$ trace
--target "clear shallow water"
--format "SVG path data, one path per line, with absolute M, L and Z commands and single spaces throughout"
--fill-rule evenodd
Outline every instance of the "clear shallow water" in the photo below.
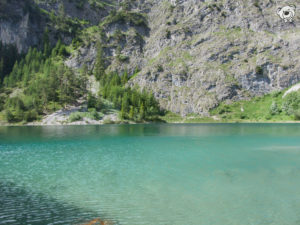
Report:
M 300 125 L 292 124 L 238 124 L 166 125 L 126 125 L 39 127 L 0 127 L 0 224 L 78 224 L 99 217 L 112 220 L 119 224 L 138 225 L 211 225 L 262 225 L 266 224 L 295 225 L 300 223 Z

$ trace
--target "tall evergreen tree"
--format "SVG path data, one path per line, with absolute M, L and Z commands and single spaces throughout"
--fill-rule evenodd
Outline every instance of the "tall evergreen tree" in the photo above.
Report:
M 1 57 L 0 62 L 0 85 L 4 77 L 4 59 L 5 58 Z
M 131 104 L 130 109 L 128 117 L 129 115 L 129 119 L 134 119 L 134 108 Z
M 44 33 L 43 36 L 43 53 L 45 57 L 49 57 L 49 56 L 51 52 L 50 41 L 49 36 L 49 32 L 48 28 L 46 28 Z
M 99 80 L 103 77 L 105 76 L 105 68 L 103 56 L 103 49 L 100 41 L 98 41 L 96 45 L 97 55 L 95 65 L 94 73 L 97 80 Z
M 139 110 L 139 117 L 142 121 L 145 117 L 145 110 L 144 105 L 142 102 Z

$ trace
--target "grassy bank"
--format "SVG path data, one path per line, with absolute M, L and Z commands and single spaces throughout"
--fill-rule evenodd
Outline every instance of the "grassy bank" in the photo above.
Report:
M 164 116 L 160 118 L 169 123 L 224 123 L 247 122 L 260 122 L 264 123 L 279 122 L 300 122 L 300 115 L 299 111 L 300 107 L 300 92 L 293 92 L 283 98 L 285 90 L 280 92 L 276 92 L 259 97 L 255 97 L 250 100 L 244 100 L 232 103 L 233 104 L 227 104 L 224 102 L 214 109 L 210 110 L 210 117 L 202 117 L 198 115 L 188 115 L 185 117 L 172 113 L 168 113 Z
M 228 105 L 224 103 L 221 104 L 210 112 L 212 116 L 216 117 L 225 122 L 231 122 L 235 121 L 240 122 L 274 122 L 297 121 L 300 119 L 298 116 L 300 103 L 300 92 L 294 92 L 288 95 L 284 99 L 283 96 L 284 92 L 276 92 L 262 96 L 253 98 L 249 101 L 245 100 L 232 103 Z

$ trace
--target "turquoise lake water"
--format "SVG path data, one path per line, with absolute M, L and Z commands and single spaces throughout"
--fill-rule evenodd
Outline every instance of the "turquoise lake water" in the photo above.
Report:
M 291 124 L 151 124 L 147 125 L 62 126 L 38 127 L 0 127 L 0 224 L 80 224 L 98 217 L 110 220 L 121 225 L 285 225 L 300 225 L 300 125 Z

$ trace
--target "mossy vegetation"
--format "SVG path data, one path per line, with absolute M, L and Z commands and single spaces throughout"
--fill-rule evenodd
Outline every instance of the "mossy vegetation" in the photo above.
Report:
M 141 26 L 148 27 L 146 16 L 143 14 L 135 12 L 132 12 L 125 10 L 118 11 L 112 10 L 109 15 L 100 25 L 103 26 L 105 26 L 109 24 L 118 22 L 129 23 L 130 25 L 137 26 Z
M 99 112 L 98 112 L 94 109 L 92 109 L 88 112 L 75 112 L 70 114 L 69 118 L 69 122 L 71 122 L 80 121 L 84 119 L 82 118 L 88 118 L 94 120 L 100 120 L 103 116 L 103 114 Z
M 278 91 L 260 97 L 256 97 L 250 100 L 244 100 L 235 102 L 231 104 L 222 103 L 217 107 L 211 110 L 209 117 L 204 117 L 197 114 L 190 114 L 185 116 L 181 116 L 175 113 L 168 112 L 163 116 L 161 116 L 161 119 L 169 123 L 220 123 L 253 122 L 287 122 L 300 121 L 300 91 L 291 93 L 283 97 L 285 91 Z
M 202 117 L 196 114 L 190 114 L 185 116 L 181 116 L 175 113 L 169 112 L 168 111 L 165 115 L 160 117 L 163 120 L 169 123 L 215 123 L 219 122 L 210 117 Z
M 289 94 L 283 98 L 283 92 L 276 92 L 260 97 L 256 97 L 250 100 L 246 100 L 235 102 L 231 104 L 222 103 L 216 108 L 211 111 L 211 115 L 220 118 L 221 121 L 228 122 L 238 121 L 242 122 L 244 121 L 255 122 L 261 122 L 290 121 L 299 120 L 300 96 L 300 92 L 293 92 Z

